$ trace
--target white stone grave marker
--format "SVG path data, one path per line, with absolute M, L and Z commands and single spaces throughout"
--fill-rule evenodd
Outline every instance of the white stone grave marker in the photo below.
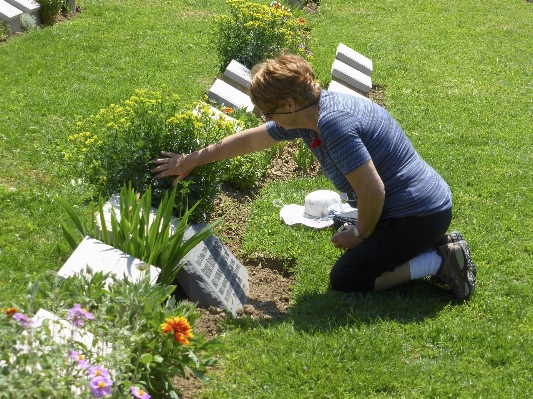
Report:
M 336 59 L 333 63 L 332 68 L 332 76 L 354 88 L 364 93 L 368 93 L 372 87 L 372 81 L 370 77 L 350 66 L 346 64 L 341 61 Z
M 217 79 L 211 87 L 208 93 L 208 97 L 219 104 L 227 106 L 233 109 L 245 108 L 249 112 L 253 112 L 254 106 L 249 96 L 246 94 L 233 87 L 229 84 L 219 79 Z
M 341 43 L 337 47 L 336 55 L 336 59 L 337 59 L 365 74 L 369 76 L 371 75 L 373 68 L 373 64 L 371 60 L 347 46 Z
M 159 269 L 152 266 L 148 267 L 140 260 L 91 237 L 85 237 L 76 249 L 58 272 L 58 275 L 67 278 L 77 273 L 84 272 L 88 266 L 94 272 L 113 273 L 119 280 L 125 276 L 133 281 L 139 281 L 144 275 L 144 273 L 149 273 L 151 284 L 155 283 L 160 273 Z

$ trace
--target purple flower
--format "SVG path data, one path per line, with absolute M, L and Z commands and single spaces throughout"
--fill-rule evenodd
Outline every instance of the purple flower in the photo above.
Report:
M 76 361 L 81 368 L 85 369 L 90 367 L 90 364 L 86 361 L 85 360 L 85 356 L 82 354 L 74 350 L 71 350 L 70 353 L 71 358 Z
M 73 308 L 68 311 L 67 320 L 71 321 L 72 324 L 77 327 L 80 327 L 84 325 L 84 320 L 90 320 L 94 319 L 94 315 L 88 311 L 84 308 L 82 308 L 80 304 L 75 304 Z
M 131 386 L 131 392 L 133 396 L 139 399 L 150 399 L 151 397 L 148 393 L 141 388 L 137 388 L 133 386 Z
M 24 314 L 20 313 L 16 313 L 13 315 L 13 319 L 17 320 L 22 326 L 22 327 L 26 328 L 34 324 L 34 320 L 28 318 L 28 316 Z
M 113 384 L 112 380 L 108 377 L 104 376 L 97 376 L 89 381 L 89 386 L 91 391 L 95 398 L 100 398 L 100 397 L 109 395 L 111 391 L 111 387 Z
M 91 366 L 88 370 L 87 372 L 88 376 L 90 379 L 95 378 L 101 376 L 105 377 L 109 377 L 109 375 L 108 371 L 104 368 L 100 366 Z

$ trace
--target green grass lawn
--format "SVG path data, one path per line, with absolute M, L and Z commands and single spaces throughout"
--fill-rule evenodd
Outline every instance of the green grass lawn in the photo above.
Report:
M 315 67 L 322 81 L 327 81 L 339 41 L 374 60 L 373 83 L 385 86 L 387 108 L 400 123 L 419 152 L 448 181 L 454 197 L 453 229 L 461 230 L 469 242 L 478 269 L 478 287 L 469 304 L 454 305 L 446 289 L 421 280 L 388 292 L 363 297 L 330 292 L 327 275 L 339 252 L 328 243 L 331 232 L 284 226 L 271 202 L 280 197 L 285 203 L 303 203 L 306 192 L 332 186 L 322 178 L 274 183 L 265 187 L 253 206 L 252 218 L 243 240 L 243 249 L 292 260 L 296 277 L 290 313 L 283 321 L 274 323 L 233 322 L 222 340 L 227 344 L 220 356 L 222 365 L 213 371 L 202 398 L 528 398 L 533 390 L 533 321 L 531 268 L 533 247 L 529 232 L 533 231 L 532 157 L 533 91 L 533 4 L 522 0 L 403 1 L 321 0 L 321 12 L 306 17 L 317 40 L 313 47 Z M 61 146 L 71 132 L 77 116 L 86 117 L 111 104 L 128 98 L 135 89 L 170 90 L 186 103 L 200 99 L 218 73 L 211 29 L 213 19 L 226 9 L 223 0 L 186 1 L 80 0 L 84 11 L 71 21 L 16 37 L 0 45 L 0 306 L 22 298 L 30 277 L 48 278 L 71 254 L 58 226 L 68 218 L 54 199 L 58 194 L 84 212 L 87 198 L 62 162 Z

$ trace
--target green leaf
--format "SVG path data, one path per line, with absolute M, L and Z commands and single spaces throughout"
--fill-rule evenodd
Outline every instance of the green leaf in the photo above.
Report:
M 149 353 L 144 353 L 139 359 L 142 364 L 147 365 L 153 361 L 153 356 Z
M 72 249 L 75 250 L 78 246 L 80 241 L 75 239 L 77 238 L 74 235 L 71 230 L 62 223 L 61 224 L 63 234 L 65 238 L 69 244 Z
M 106 223 L 103 210 L 103 206 L 101 197 L 100 196 L 98 201 L 99 209 L 99 215 L 101 224 L 101 228 L 102 240 L 105 244 L 110 245 L 111 245 L 108 232 Z
M 83 237 L 87 236 L 85 227 L 76 213 L 73 207 L 72 207 L 64 200 L 60 197 L 57 197 L 57 199 L 62 205 L 65 209 L 74 223 L 76 227 Z

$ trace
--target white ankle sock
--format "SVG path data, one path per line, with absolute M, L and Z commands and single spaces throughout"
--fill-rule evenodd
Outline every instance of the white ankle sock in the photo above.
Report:
M 419 279 L 436 274 L 442 262 L 442 258 L 438 255 L 436 251 L 432 251 L 430 252 L 424 253 L 416 257 L 409 261 L 410 268 L 411 280 Z

